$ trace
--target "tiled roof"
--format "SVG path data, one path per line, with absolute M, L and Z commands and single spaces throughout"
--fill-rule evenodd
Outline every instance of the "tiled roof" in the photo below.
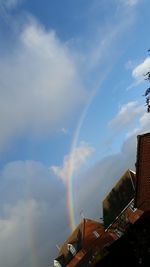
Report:
M 86 253 L 84 250 L 80 250 L 73 258 L 68 264 L 66 267 L 73 267 L 77 266 L 78 263 L 85 257 Z
M 60 249 L 59 255 L 63 254 L 64 255 L 66 256 L 68 254 L 68 250 L 67 245 L 68 243 L 72 243 L 80 239 L 81 237 L 81 240 L 82 248 L 86 249 L 89 245 L 91 241 L 94 237 L 93 231 L 96 230 L 100 236 L 104 229 L 103 225 L 98 222 L 97 222 L 93 220 L 88 219 L 84 218 L 71 234 L 68 238 L 63 244 Z
M 91 258 L 98 251 L 102 250 L 106 245 L 111 245 L 109 244 L 113 243 L 116 238 L 116 234 L 109 232 L 105 232 L 104 226 L 98 222 L 88 219 L 83 219 L 73 232 L 66 241 L 65 241 L 60 250 L 59 255 L 64 255 L 67 267 L 73 267 L 78 265 L 76 264 L 83 261 L 85 265 L 85 262 L 93 261 L 96 259 Z M 79 231 L 80 233 L 81 242 L 81 246 L 80 248 L 76 254 L 70 258 L 69 257 L 68 249 L 67 245 L 70 244 L 74 244 L 78 239 L 79 241 Z
M 119 180 L 111 190 L 108 194 L 103 201 L 103 208 L 104 224 L 106 228 L 109 226 L 122 211 L 129 203 L 133 198 L 135 195 L 135 174 L 133 171 L 129 170 L 127 170 L 121 177 Z
M 94 231 L 96 235 L 96 232 L 98 237 L 99 235 L 99 237 L 103 234 L 104 230 L 104 226 L 98 222 L 88 219 L 84 219 L 84 227 L 83 244 L 83 249 L 88 249 L 92 242 L 96 239 L 97 239 L 95 234 L 94 236 Z
M 80 223 L 71 234 L 63 244 L 60 249 L 59 254 L 59 255 L 64 254 L 62 255 L 67 256 L 68 252 L 67 244 L 72 243 L 74 243 L 77 239 L 81 239 L 81 243 L 83 238 L 84 232 L 84 221 L 83 219 Z

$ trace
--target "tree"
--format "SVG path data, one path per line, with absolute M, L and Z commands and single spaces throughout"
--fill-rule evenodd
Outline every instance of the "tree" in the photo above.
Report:
M 144 95 L 146 98 L 146 100 L 145 100 L 147 108 L 147 112 L 150 113 L 150 87 L 148 88 L 147 88 L 144 94 Z M 150 71 L 149 71 L 144 75 L 146 76 L 145 81 L 146 79 L 149 83 L 150 81 Z M 148 49 L 148 52 L 150 52 L 150 49 Z

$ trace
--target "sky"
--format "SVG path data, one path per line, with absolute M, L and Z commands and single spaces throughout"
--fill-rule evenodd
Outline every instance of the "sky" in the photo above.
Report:
M 147 51 L 150 47 L 150 38 L 149 31 L 150 19 L 149 15 L 150 5 L 149 0 L 62 0 L 0 0 L 0 130 L 0 265 L 4 267 L 41 267 L 53 266 L 53 260 L 57 255 L 59 247 L 83 217 L 91 218 L 99 221 L 102 216 L 102 200 L 123 173 L 129 168 L 135 170 L 137 135 L 150 131 L 150 116 L 146 111 L 144 93 L 149 86 L 148 81 L 144 80 L 144 74 L 150 69 L 150 55 Z

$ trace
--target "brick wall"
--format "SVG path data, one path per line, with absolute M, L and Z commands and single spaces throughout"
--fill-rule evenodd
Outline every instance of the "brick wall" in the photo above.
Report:
M 137 156 L 136 169 L 136 179 L 137 177 L 136 191 L 135 206 L 140 209 L 144 211 L 150 210 L 150 133 L 146 133 L 148 134 L 140 135 L 138 137 Z

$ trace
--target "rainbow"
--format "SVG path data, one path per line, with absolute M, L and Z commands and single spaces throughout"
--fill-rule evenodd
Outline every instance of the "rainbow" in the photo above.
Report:
M 69 225 L 72 232 L 73 231 L 76 225 L 75 216 L 74 202 L 73 191 L 73 179 L 74 175 L 73 170 L 73 160 L 70 160 L 69 165 L 67 177 L 67 205 L 69 221 Z M 92 101 L 96 94 L 100 86 L 101 81 L 93 90 L 92 90 L 90 94 L 87 102 L 80 116 L 73 138 L 73 140 L 70 151 L 70 156 L 74 149 L 76 148 L 79 135 L 82 125 L 86 116 L 88 110 L 92 102 Z
M 107 71 L 106 69 L 104 74 L 101 73 L 101 77 L 95 82 L 95 87 L 94 85 L 92 90 L 91 88 L 91 93 L 90 93 L 87 101 L 79 118 L 76 129 L 74 134 L 72 143 L 70 151 L 70 156 L 74 149 L 76 148 L 81 128 L 87 113 L 90 106 L 102 83 L 105 79 L 110 71 L 112 67 L 113 66 L 108 66 Z M 70 164 L 68 169 L 67 180 L 67 202 L 68 214 L 68 218 L 69 224 L 71 231 L 73 231 L 76 225 L 75 217 L 75 213 L 73 193 L 73 179 L 74 175 L 73 170 L 73 160 L 70 160 Z

